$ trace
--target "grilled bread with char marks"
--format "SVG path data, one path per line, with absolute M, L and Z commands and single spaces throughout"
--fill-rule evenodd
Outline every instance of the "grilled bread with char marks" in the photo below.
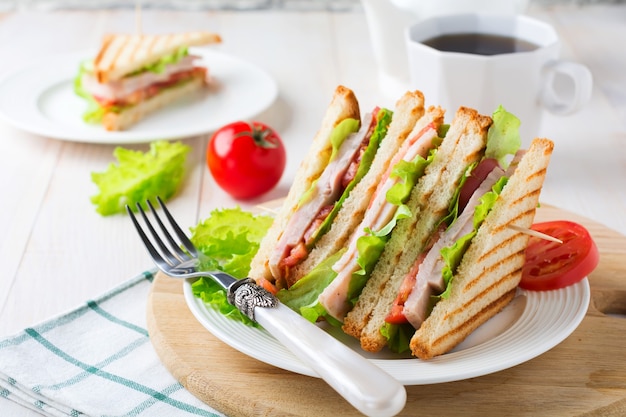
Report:
M 437 303 L 428 318 L 415 333 L 411 340 L 410 345 L 413 354 L 422 359 L 428 359 L 447 352 L 464 340 L 468 335 L 507 305 L 513 298 L 520 280 L 525 259 L 525 250 L 530 236 L 506 227 L 510 224 L 529 229 L 532 225 L 540 194 L 553 148 L 553 142 L 547 139 L 535 139 L 518 165 L 466 252 L 453 279 L 450 296 Z
M 197 31 L 184 33 L 157 35 L 117 34 L 106 35 L 100 49 L 93 63 L 95 76 L 100 83 L 104 83 L 118 80 L 130 73 L 152 64 L 183 47 L 197 46 L 221 42 L 220 35 L 208 32 Z

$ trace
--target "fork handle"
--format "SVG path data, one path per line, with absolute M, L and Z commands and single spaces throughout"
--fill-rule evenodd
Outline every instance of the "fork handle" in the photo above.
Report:
M 295 355 L 313 370 L 336 391 L 358 410 L 368 416 L 378 416 L 383 417 L 396 415 L 404 408 L 406 401 L 406 391 L 403 385 L 380 368 L 283 304 L 279 303 L 275 308 L 255 307 L 254 312 L 256 321 Z

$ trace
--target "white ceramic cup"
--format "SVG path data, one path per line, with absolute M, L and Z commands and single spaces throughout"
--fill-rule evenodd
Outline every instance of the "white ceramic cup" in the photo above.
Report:
M 464 13 L 438 16 L 423 20 L 408 27 L 405 32 L 405 37 L 408 54 L 410 87 L 422 91 L 428 103 L 439 105 L 453 115 L 460 106 L 472 107 L 484 114 L 491 114 L 500 105 L 517 116 L 521 121 L 522 142 L 528 144 L 532 138 L 540 135 L 541 117 L 544 109 L 559 115 L 566 115 L 576 112 L 590 100 L 592 89 L 592 76 L 588 68 L 581 64 L 559 59 L 560 43 L 557 33 L 550 24 L 522 15 L 501 15 L 485 13 Z M 489 55 L 439 51 L 421 42 L 442 35 L 464 33 L 492 34 L 518 38 L 536 45 L 536 50 Z

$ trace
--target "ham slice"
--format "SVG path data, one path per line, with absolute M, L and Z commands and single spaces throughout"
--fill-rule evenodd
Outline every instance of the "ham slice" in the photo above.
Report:
M 283 259 L 289 259 L 290 266 L 294 264 L 291 254 L 292 249 L 299 248 L 297 257 L 300 261 L 309 254 L 301 251 L 304 238 L 314 233 L 310 231 L 312 225 L 319 225 L 324 221 L 320 217 L 319 213 L 323 211 L 330 215 L 329 205 L 331 209 L 345 191 L 344 179 L 353 161 L 360 156 L 360 151 L 364 142 L 368 142 L 376 122 L 373 114 L 367 114 L 361 129 L 357 132 L 348 136 L 341 145 L 336 156 L 328 165 L 316 182 L 311 194 L 305 203 L 298 207 L 297 211 L 292 215 L 280 238 L 272 255 L 269 260 L 269 267 L 272 274 L 277 280 L 285 276 L 285 266 Z
M 173 75 L 178 73 L 190 71 L 194 69 L 194 62 L 200 57 L 193 55 L 187 55 L 176 63 L 166 66 L 162 73 L 155 73 L 151 71 L 146 71 L 135 76 L 123 78 L 119 80 L 106 83 L 99 83 L 94 75 L 84 74 L 82 80 L 82 84 L 86 91 L 95 97 L 112 102 L 122 100 L 126 97 L 137 91 L 143 90 L 155 84 L 168 82 Z

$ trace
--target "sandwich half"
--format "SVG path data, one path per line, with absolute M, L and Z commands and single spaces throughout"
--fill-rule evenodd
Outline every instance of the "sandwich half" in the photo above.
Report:
M 94 59 L 83 62 L 74 83 L 74 91 L 88 101 L 88 108 L 82 118 L 89 123 L 101 123 L 108 131 L 124 130 L 159 109 L 205 87 L 208 79 L 207 68 L 199 64 L 199 57 L 189 53 L 189 47 L 211 44 L 222 42 L 219 35 L 207 32 L 190 32 L 174 34 L 154 35 L 135 35 L 111 34 L 104 37 L 99 51 Z
M 325 114 L 322 125 L 297 173 L 293 184 L 270 229 L 262 241 L 259 250 L 252 262 L 250 276 L 258 282 L 274 286 L 276 290 L 288 289 L 311 271 L 325 256 L 344 244 L 364 214 L 369 200 L 368 191 L 387 165 L 378 161 L 388 159 L 407 136 L 418 118 L 424 113 L 422 95 L 418 92 L 407 93 L 398 103 L 395 111 L 377 108 L 361 117 L 358 103 L 352 91 L 339 85 Z
M 514 297 L 521 278 L 529 236 L 506 226 L 513 225 L 526 229 L 531 227 L 554 143 L 547 139 L 535 139 L 517 166 L 482 224 L 473 238 L 449 284 L 446 293 L 435 306 L 430 314 L 411 338 L 410 345 L 413 355 L 425 360 L 447 352 L 455 347 L 477 328 L 504 308 Z
M 445 173 L 435 185 L 436 193 L 430 193 L 425 189 L 414 191 L 424 197 L 421 215 L 407 220 L 396 229 L 392 238 L 357 304 L 344 322 L 344 331 L 360 339 L 362 348 L 375 353 L 387 345 L 399 351 L 409 348 L 415 356 L 426 359 L 449 351 L 475 329 L 506 306 L 514 296 L 521 274 L 528 236 L 507 227 L 510 223 L 528 229 L 532 223 L 553 143 L 544 139 L 534 140 L 527 154 L 519 150 L 518 120 L 501 108 L 494 115 L 493 121 L 468 109 L 461 108 L 451 126 L 449 136 L 454 137 L 453 131 L 465 130 L 464 142 L 475 142 L 471 150 L 463 147 L 447 156 Z M 475 120 L 481 120 L 481 128 L 476 130 Z M 441 190 L 447 190 L 447 196 L 441 196 Z M 473 114 L 470 119 L 461 116 Z
M 343 325 L 344 332 L 360 339 L 364 350 L 375 352 L 387 345 L 388 340 L 379 330 L 384 327 L 388 311 L 397 296 L 405 275 L 424 251 L 449 212 L 450 205 L 468 167 L 474 164 L 482 157 L 487 141 L 487 133 L 492 123 L 492 118 L 480 115 L 476 110 L 462 107 L 457 112 L 432 162 L 427 169 L 423 179 L 413 190 L 409 204 L 414 216 L 400 220 L 372 273 L 369 281 L 354 308 L 347 316 Z

